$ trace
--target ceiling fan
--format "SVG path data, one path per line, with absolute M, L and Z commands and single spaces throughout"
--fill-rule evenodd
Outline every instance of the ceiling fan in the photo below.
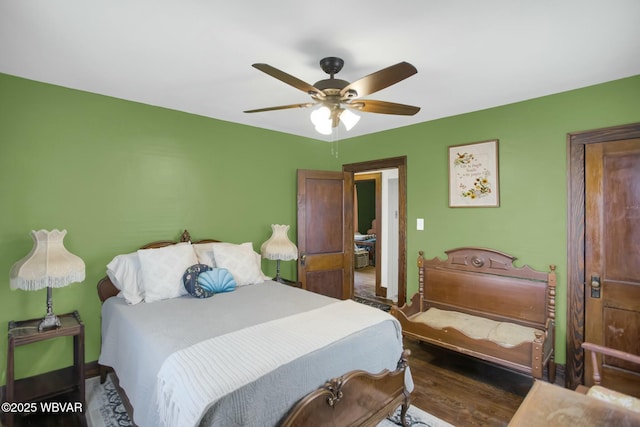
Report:
M 417 73 L 417 69 L 412 65 L 406 62 L 401 62 L 368 75 L 351 83 L 333 77 L 343 68 L 344 62 L 341 58 L 333 57 L 325 57 L 320 62 L 320 68 L 331 77 L 319 81 L 312 85 L 267 64 L 257 63 L 251 66 L 311 96 L 314 102 L 277 106 L 243 111 L 247 113 L 252 113 L 295 108 L 307 108 L 321 105 L 320 109 L 314 111 L 310 116 L 318 132 L 328 135 L 342 121 L 348 131 L 356 124 L 360 117 L 348 110 L 355 110 L 364 112 L 399 115 L 415 115 L 420 109 L 419 107 L 383 101 L 364 99 L 360 98 L 374 93 L 401 81 Z

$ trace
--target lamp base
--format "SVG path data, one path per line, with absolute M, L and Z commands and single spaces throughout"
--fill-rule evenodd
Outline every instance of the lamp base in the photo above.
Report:
M 39 324 L 38 328 L 39 332 L 58 328 L 62 325 L 59 319 L 55 314 L 51 313 L 47 313 L 47 314 L 42 320 Z
M 277 262 L 277 266 L 276 275 L 274 279 L 273 280 L 277 282 L 284 283 L 280 275 L 280 259 L 278 259 Z

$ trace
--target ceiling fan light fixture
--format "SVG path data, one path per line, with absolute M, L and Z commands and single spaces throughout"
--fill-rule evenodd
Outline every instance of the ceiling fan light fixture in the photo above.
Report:
M 349 110 L 343 110 L 340 115 L 340 119 L 343 124 L 344 124 L 347 131 L 349 131 L 357 124 L 360 119 L 360 116 L 354 113 Z
M 311 121 L 314 125 L 317 132 L 324 135 L 330 135 L 332 132 L 332 127 L 331 112 L 329 108 L 325 106 L 323 106 L 311 112 L 310 117 Z
M 315 127 L 315 130 L 319 133 L 325 135 L 331 135 L 332 133 L 332 128 L 330 122 L 329 122 L 325 125 L 320 125 Z

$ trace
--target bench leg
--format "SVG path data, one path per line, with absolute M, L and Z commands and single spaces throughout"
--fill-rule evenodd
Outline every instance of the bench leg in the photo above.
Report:
M 555 383 L 556 375 L 556 366 L 553 354 L 549 360 L 548 367 L 548 372 L 549 382 L 553 384 Z

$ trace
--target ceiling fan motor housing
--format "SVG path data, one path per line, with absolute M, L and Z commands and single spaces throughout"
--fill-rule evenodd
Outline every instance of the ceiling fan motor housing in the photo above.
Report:
M 333 78 L 333 75 L 336 74 L 343 68 L 344 62 L 341 58 L 335 57 L 326 57 L 320 60 L 320 65 L 323 71 L 328 74 Z
M 320 62 L 320 66 L 324 72 L 330 75 L 330 78 L 321 80 L 315 83 L 313 86 L 323 92 L 326 97 L 338 96 L 341 90 L 350 84 L 350 83 L 344 80 L 334 78 L 334 75 L 338 73 L 342 69 L 344 62 L 341 58 L 335 57 L 325 57 Z

